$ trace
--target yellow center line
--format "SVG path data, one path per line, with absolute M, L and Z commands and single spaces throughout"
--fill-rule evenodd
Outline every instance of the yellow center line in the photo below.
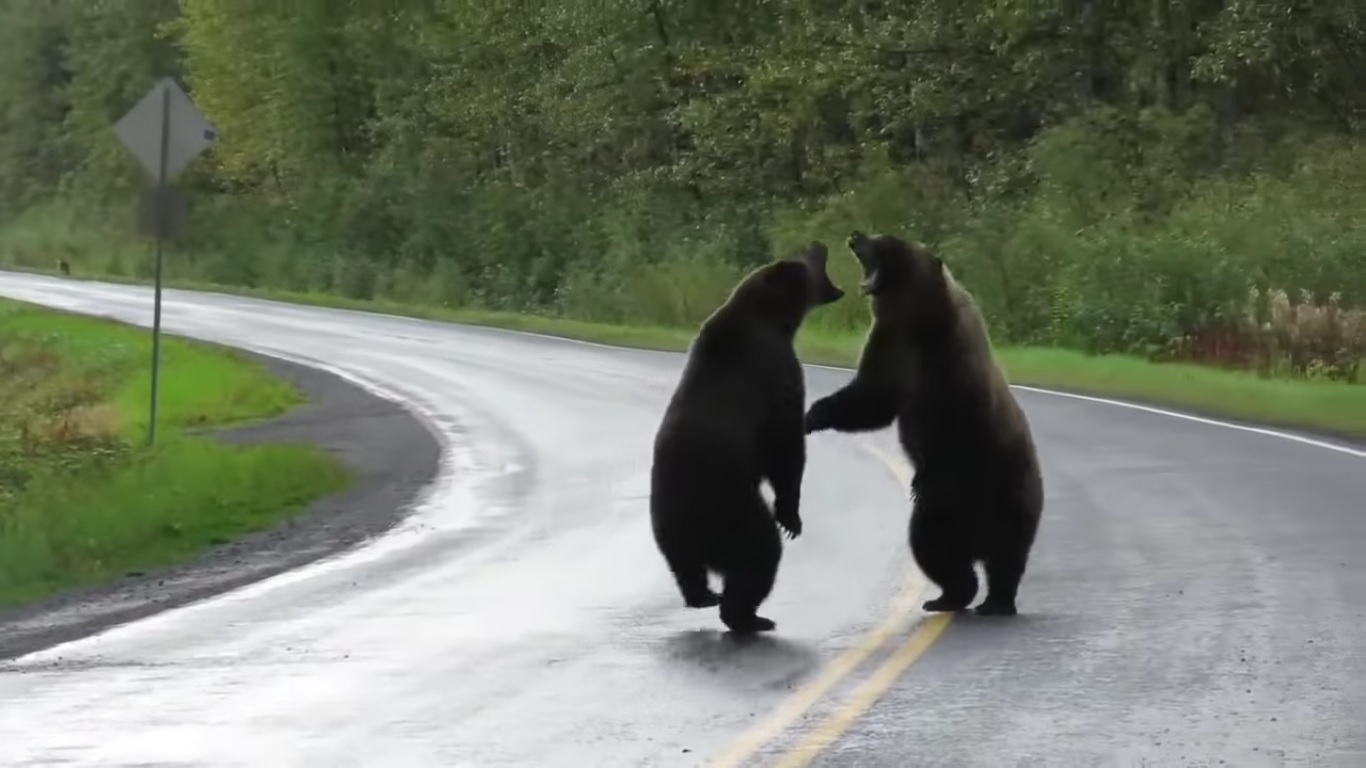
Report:
M 902 629 L 909 619 L 917 598 L 924 592 L 925 584 L 915 572 L 908 577 L 887 618 L 867 634 L 854 646 L 842 652 L 825 667 L 817 677 L 801 687 L 785 700 L 766 718 L 744 733 L 724 751 L 709 762 L 711 768 L 731 768 L 740 764 L 781 733 L 821 699 L 829 690 L 846 677 L 890 638 Z
M 931 615 L 918 625 L 898 650 L 852 691 L 840 707 L 830 714 L 787 751 L 779 755 L 772 764 L 772 768 L 803 768 L 844 734 L 857 718 L 868 711 L 888 688 L 923 654 L 945 629 L 953 614 L 944 613 Z M 886 453 L 871 445 L 866 445 L 867 449 L 890 467 L 907 490 L 910 482 L 910 474 L 905 464 L 894 460 Z
M 828 691 L 851 673 L 865 660 L 903 629 L 912 618 L 917 601 L 928 584 L 911 563 L 901 591 L 893 603 L 889 615 L 854 646 L 837 655 L 816 678 L 801 687 L 785 700 L 767 717 L 745 732 L 708 763 L 711 768 L 731 768 L 740 764 L 777 736 L 819 701 Z M 904 488 L 908 488 L 911 475 L 910 468 L 870 443 L 864 442 L 862 446 L 890 469 Z
M 865 442 L 860 445 L 885 465 L 896 478 L 903 492 L 908 493 L 913 476 L 910 467 L 902 460 L 889 453 L 871 442 Z
M 853 691 L 841 707 L 831 714 L 788 751 L 780 756 L 771 764 L 772 768 L 803 768 L 844 734 L 857 718 L 867 712 L 890 686 L 923 654 L 945 629 L 953 614 L 943 613 L 930 616 L 915 630 L 902 646 Z

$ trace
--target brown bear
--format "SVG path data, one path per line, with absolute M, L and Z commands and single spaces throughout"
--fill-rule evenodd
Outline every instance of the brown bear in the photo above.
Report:
M 688 607 L 700 608 L 720 605 L 720 619 L 733 633 L 744 634 L 775 629 L 774 622 L 755 613 L 774 587 L 783 541 L 774 520 L 793 538 L 801 534 L 800 495 L 806 459 L 804 426 L 805 377 L 794 348 L 795 335 L 809 310 L 844 296 L 827 276 L 827 247 L 816 241 L 800 254 L 759 267 L 741 279 L 727 300 L 704 321 L 690 346 L 685 366 L 654 440 L 650 508 L 654 538 Z M 725 585 L 719 597 L 708 585 L 709 572 L 720 575 Z M 760 492 L 763 479 L 769 482 L 774 498 L 772 512 Z
M 899 442 L 915 471 L 911 487 L 913 506 L 909 528 L 909 547 L 922 572 L 943 591 L 939 597 L 923 603 L 926 611 L 957 611 L 967 608 L 979 590 L 973 563 L 982 562 L 987 578 L 987 596 L 975 612 L 982 615 L 1015 615 L 1017 593 L 1040 520 L 1044 498 L 1042 478 L 1030 427 L 993 356 L 984 320 L 971 294 L 957 283 L 941 259 L 924 246 L 888 235 L 870 236 L 855 231 L 846 243 L 863 270 L 862 291 L 871 298 L 872 325 L 862 349 L 855 376 L 845 387 L 813 403 L 806 416 L 806 433 L 827 429 L 848 432 L 877 430 L 897 421 Z

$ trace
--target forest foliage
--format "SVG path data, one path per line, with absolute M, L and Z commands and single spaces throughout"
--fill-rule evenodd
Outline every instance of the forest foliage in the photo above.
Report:
M 1366 106 L 1364 5 L 1346 0 L 1054 0 L 558 0 L 295 0 L 9 0 L 0 11 L 0 260 L 34 267 L 65 257 L 85 272 L 146 276 L 149 250 L 132 228 L 140 173 L 110 127 L 162 75 L 176 76 L 220 131 L 219 143 L 182 177 L 195 209 L 169 265 L 173 275 L 227 284 L 560 315 L 607 322 L 691 326 L 723 299 L 739 273 L 816 238 L 840 244 L 851 228 L 890 231 L 933 244 L 980 299 L 996 341 L 1191 358 L 1352 378 L 1366 350 L 1366 295 L 1366 149 L 1357 138 Z M 867 323 L 864 303 L 852 299 L 823 310 L 811 320 L 818 332 L 856 332 Z M 854 264 L 835 258 L 839 279 L 852 284 Z

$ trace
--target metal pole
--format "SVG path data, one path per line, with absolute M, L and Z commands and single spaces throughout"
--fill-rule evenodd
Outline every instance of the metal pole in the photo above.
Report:
M 148 434 L 148 446 L 155 443 L 158 404 L 160 342 L 163 254 L 163 234 L 165 227 L 164 195 L 168 156 L 170 88 L 163 88 L 158 180 L 154 198 L 155 246 L 155 284 L 150 403 Z

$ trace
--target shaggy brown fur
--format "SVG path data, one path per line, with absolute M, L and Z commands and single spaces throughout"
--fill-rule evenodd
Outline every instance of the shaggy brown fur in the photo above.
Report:
M 970 293 L 957 283 L 940 258 L 923 246 L 888 235 L 871 237 L 855 231 L 847 245 L 864 270 L 863 292 L 871 297 L 873 322 L 853 380 L 845 387 L 813 404 L 807 415 L 807 433 L 828 429 L 850 432 L 880 429 L 896 421 L 900 443 L 915 472 L 911 487 L 914 499 L 909 529 L 909 546 L 920 568 L 943 592 L 923 605 L 928 612 L 965 610 L 979 591 L 974 561 L 983 562 L 989 591 L 976 613 L 987 615 L 1015 615 L 1017 593 L 1040 520 L 1043 503 L 1042 479 L 1029 424 L 993 357 L 985 323 Z
M 697 608 L 720 605 L 720 618 L 732 631 L 744 633 L 771 630 L 775 623 L 755 613 L 773 588 L 783 543 L 774 520 L 793 538 L 801 533 L 800 496 L 806 457 L 803 421 L 805 402 L 804 375 L 794 349 L 794 336 L 810 309 L 838 300 L 844 293 L 830 282 L 826 269 L 827 249 L 815 242 L 801 255 L 759 267 L 743 279 L 726 302 L 703 323 L 655 439 L 650 506 L 655 541 L 673 574 L 687 606 Z M 708 570 L 722 576 L 725 586 L 719 598 L 708 585 Z M 775 495 L 772 514 L 760 492 L 760 482 L 767 479 Z

